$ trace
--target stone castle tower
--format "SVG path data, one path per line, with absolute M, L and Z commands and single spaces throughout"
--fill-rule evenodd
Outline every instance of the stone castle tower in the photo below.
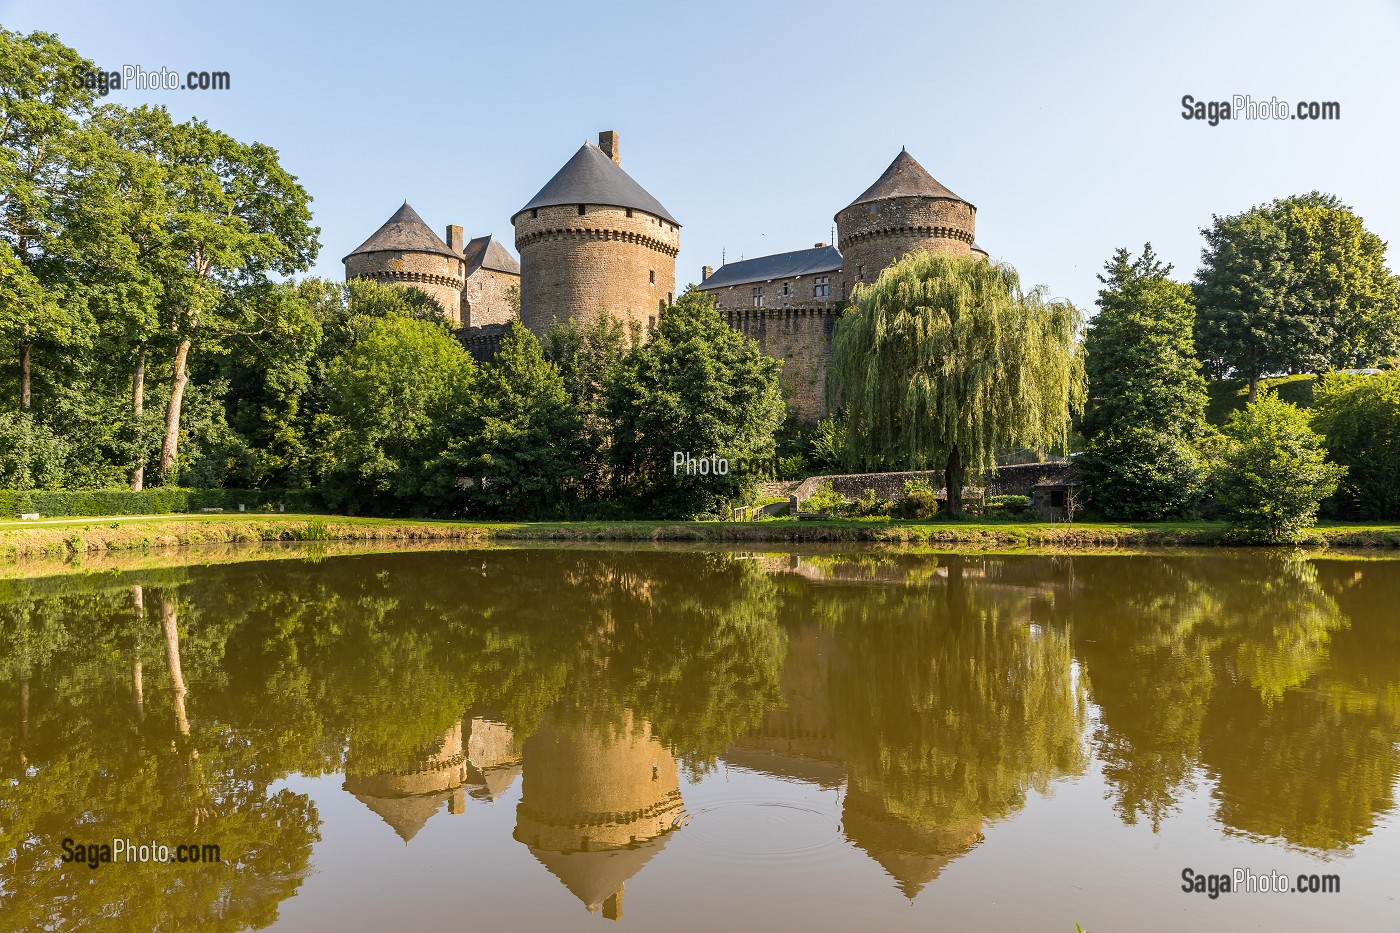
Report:
M 843 259 L 843 273 L 847 288 L 852 290 L 862 283 L 873 282 L 882 270 L 903 256 L 919 249 L 961 256 L 984 253 L 974 246 L 976 208 L 939 183 L 906 151 L 902 150 L 875 183 L 835 216 L 839 246 Z
M 675 259 L 679 250 L 679 222 L 650 194 L 621 168 L 618 135 L 610 131 L 600 133 L 598 146 L 585 143 L 526 205 L 513 216 L 521 268 L 521 321 L 541 337 L 555 324 L 570 319 L 584 319 L 606 312 L 649 329 L 655 325 L 662 309 L 676 299 Z
M 436 300 L 451 323 L 465 325 L 501 323 L 513 317 L 511 290 L 519 287 L 520 269 L 514 258 L 489 234 L 466 243 L 463 226 L 447 226 L 447 241 L 439 238 L 407 201 L 367 240 L 344 258 L 347 279 L 368 278 L 382 283 L 416 288 Z

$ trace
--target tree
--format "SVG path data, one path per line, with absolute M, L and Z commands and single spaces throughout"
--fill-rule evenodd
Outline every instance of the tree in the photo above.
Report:
M 438 476 L 433 489 L 450 503 L 461 498 L 492 515 L 537 518 L 556 512 L 563 503 L 578 496 L 582 453 L 581 419 L 557 366 L 546 360 L 538 339 L 517 321 L 511 321 L 494 358 L 481 368 L 470 405 L 460 406 L 446 452 L 433 464 Z M 463 496 L 454 494 L 463 478 L 470 480 Z
M 744 461 L 766 460 L 774 454 L 774 433 L 783 421 L 784 404 L 778 382 L 779 362 L 762 354 L 756 342 L 726 325 L 709 297 L 691 289 L 662 314 L 652 343 L 634 349 L 609 390 L 608 412 L 616 425 L 612 453 L 615 488 L 635 495 L 645 510 L 665 517 L 687 517 L 718 512 L 756 480 L 733 469 L 725 475 L 691 473 L 673 466 L 675 453 L 726 460 L 732 469 Z
M 447 427 L 459 419 L 458 409 L 466 403 L 478 374 L 471 358 L 442 323 L 432 323 L 398 315 L 357 321 L 358 335 L 330 373 L 327 389 L 331 423 L 327 440 L 332 466 L 324 480 L 323 493 L 331 507 L 344 506 L 353 511 L 401 512 L 418 507 L 427 476 L 426 464 L 447 446 Z
M 292 274 L 308 267 L 318 251 L 317 229 L 310 225 L 309 195 L 279 163 L 276 151 L 259 143 L 243 144 L 197 120 L 175 125 L 164 108 L 141 107 L 131 112 L 131 144 L 159 164 L 167 196 L 166 241 L 157 275 L 164 297 L 162 316 L 173 346 L 170 390 L 158 468 L 163 483 L 175 477 L 181 427 L 181 412 L 189 376 L 189 354 L 197 346 L 212 348 L 232 334 L 247 336 L 273 333 L 287 324 L 260 316 L 269 307 L 246 299 L 268 285 L 272 274 Z
M 833 344 L 831 403 L 841 411 L 848 459 L 855 465 L 944 470 L 951 515 L 961 516 L 960 496 L 967 470 L 992 471 L 998 449 L 1065 445 L 1072 412 L 1082 407 L 1085 374 L 1079 345 L 1080 313 L 1066 301 L 1047 301 L 1040 288 L 1025 294 L 1012 267 L 919 251 L 888 267 L 872 286 L 858 290 L 854 307 L 841 319 Z
M 95 99 L 94 90 L 75 86 L 73 71 L 94 66 L 48 33 L 35 32 L 25 36 L 0 28 L 0 339 L 19 358 L 18 408 L 27 411 L 32 406 L 32 379 L 35 345 L 66 346 L 80 341 L 88 320 L 68 292 L 73 284 L 61 259 L 65 229 L 56 216 L 62 206 L 71 202 L 71 144 Z
M 1205 430 L 1206 388 L 1195 353 L 1193 339 L 1194 308 L 1189 286 L 1169 280 L 1171 266 L 1158 261 L 1149 243 L 1135 260 L 1126 249 L 1118 248 L 1100 276 L 1099 311 L 1088 326 L 1085 342 L 1088 401 L 1081 427 L 1087 441 L 1083 466 L 1086 484 L 1093 489 L 1095 503 L 1110 518 L 1131 520 L 1159 520 L 1189 514 L 1203 487 L 1204 471 L 1194 446 Z
M 581 324 L 571 318 L 553 327 L 545 337 L 545 356 L 558 366 L 569 396 L 580 415 L 583 438 L 580 463 L 589 488 L 600 494 L 611 485 L 609 466 L 614 426 L 607 409 L 609 389 L 620 373 L 631 348 L 642 344 L 643 337 L 640 326 L 634 321 L 630 327 L 620 319 L 608 314 L 599 314 Z
M 1316 408 L 1312 425 L 1325 436 L 1329 455 L 1348 470 L 1337 492 L 1340 507 L 1348 514 L 1369 519 L 1391 519 L 1400 517 L 1400 371 L 1393 370 L 1381 375 L 1364 376 L 1337 374 L 1325 375 L 1315 390 Z
M 1275 201 L 1234 216 L 1214 216 L 1212 226 L 1203 231 L 1207 244 L 1195 286 L 1199 310 L 1196 335 L 1197 351 L 1216 378 L 1234 374 L 1248 380 L 1253 401 L 1260 377 L 1273 372 L 1312 372 L 1370 364 L 1394 352 L 1400 341 L 1400 286 L 1385 265 L 1385 242 L 1365 229 L 1362 220 L 1333 196 L 1316 192 Z
M 1277 398 L 1273 392 L 1266 392 L 1232 417 L 1225 431 L 1229 444 L 1217 475 L 1217 495 L 1235 527 L 1271 542 L 1298 541 L 1302 531 L 1315 523 L 1320 501 L 1333 493 L 1346 468 L 1327 462 L 1321 437 L 1310 428 L 1306 412 Z

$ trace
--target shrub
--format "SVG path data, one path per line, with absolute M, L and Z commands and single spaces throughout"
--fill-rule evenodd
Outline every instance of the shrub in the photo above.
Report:
M 937 515 L 939 507 L 935 489 L 926 477 L 917 477 L 906 480 L 904 486 L 904 498 L 897 503 L 894 510 L 899 517 L 910 519 L 931 519 Z
M 987 515 L 991 517 L 1008 516 L 1020 517 L 1030 515 L 1031 497 L 1018 495 L 997 495 L 988 497 L 985 503 Z
M 1334 497 L 1340 512 L 1349 516 L 1371 519 L 1391 519 L 1400 517 L 1400 370 L 1379 375 L 1366 376 L 1328 375 L 1322 379 L 1316 390 L 1317 409 L 1312 425 L 1324 434 L 1330 458 L 1348 469 Z
M 846 501 L 842 495 L 834 490 L 831 482 L 827 481 L 820 485 L 807 500 L 801 504 L 803 510 L 808 511 L 833 513 L 839 511 L 846 505 Z
M 220 508 L 235 513 L 240 503 L 250 510 L 274 511 L 279 505 L 296 512 L 317 510 L 321 507 L 314 492 L 228 489 L 192 489 L 177 487 L 154 487 L 138 492 L 126 489 L 68 490 L 0 490 L 0 517 L 32 512 L 48 517 L 81 517 L 117 515 L 167 514 L 199 511 L 204 508 Z
M 1162 431 L 1143 425 L 1117 425 L 1100 433 L 1089 442 L 1081 463 L 1085 485 L 1093 490 L 1097 506 L 1108 519 L 1132 521 L 1157 521 L 1185 517 L 1194 513 L 1204 492 L 1206 471 L 1194 444 L 1182 432 Z
M 1225 433 L 1229 442 L 1217 475 L 1217 494 L 1226 516 L 1236 529 L 1269 542 L 1297 541 L 1303 530 L 1315 523 L 1320 501 L 1333 493 L 1346 468 L 1327 462 L 1321 438 L 1310 426 L 1307 413 L 1268 391 L 1231 418 Z

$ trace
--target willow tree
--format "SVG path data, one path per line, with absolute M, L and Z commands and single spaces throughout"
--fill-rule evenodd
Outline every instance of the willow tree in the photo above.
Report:
M 951 515 L 961 516 L 960 495 L 967 471 L 992 471 L 997 450 L 1065 445 L 1072 413 L 1081 410 L 1085 393 L 1079 311 L 1069 302 L 1047 300 L 1041 288 L 1024 293 L 1013 267 L 919 251 L 886 268 L 876 282 L 855 292 L 855 305 L 843 318 L 834 339 L 830 402 L 842 411 L 845 452 L 854 465 L 943 470 Z

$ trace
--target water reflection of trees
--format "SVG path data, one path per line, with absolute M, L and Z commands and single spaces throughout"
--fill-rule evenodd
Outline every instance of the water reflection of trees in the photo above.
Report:
M 1201 771 L 1212 780 L 1218 817 L 1228 830 L 1325 851 L 1359 843 L 1389 807 L 1397 772 L 1397 721 L 1384 713 L 1400 682 L 1400 646 L 1384 620 L 1397 595 L 1395 565 L 1371 566 L 1372 592 L 1364 592 L 1369 576 L 1354 562 L 1328 562 L 1271 554 L 1214 557 L 1077 558 L 1073 563 L 1074 586 L 1056 605 L 1057 616 L 1071 623 L 1076 652 L 1085 665 L 1092 695 L 1101 712 L 1095 741 L 1117 810 L 1127 823 L 1145 815 L 1156 828 Z

